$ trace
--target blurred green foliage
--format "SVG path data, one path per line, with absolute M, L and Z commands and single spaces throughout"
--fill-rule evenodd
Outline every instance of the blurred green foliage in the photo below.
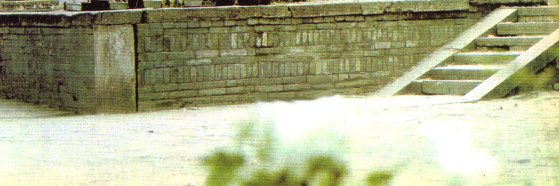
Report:
M 320 157 L 315 157 L 307 161 L 306 181 L 316 180 L 318 183 L 314 185 L 327 186 L 335 186 L 340 185 L 341 181 L 343 177 L 346 173 L 346 169 L 343 163 L 339 162 L 332 158 L 325 156 L 318 156 Z M 326 176 L 321 179 L 316 177 L 322 174 Z
M 238 169 L 242 167 L 245 161 L 243 156 L 238 154 L 222 152 L 217 152 L 212 155 L 207 157 L 203 160 L 203 164 L 210 168 L 210 173 L 207 179 L 206 184 L 209 186 L 220 186 L 229 185 L 234 179 L 238 170 Z
M 260 170 L 254 174 L 254 176 L 243 184 L 245 186 L 296 186 L 300 185 L 293 174 L 289 169 L 282 169 L 281 171 L 277 172 L 270 172 L 266 170 Z
M 393 178 L 393 174 L 389 172 L 384 172 L 380 171 L 382 172 L 374 172 L 368 175 L 366 181 L 369 186 L 378 186 L 387 185 L 389 181 Z

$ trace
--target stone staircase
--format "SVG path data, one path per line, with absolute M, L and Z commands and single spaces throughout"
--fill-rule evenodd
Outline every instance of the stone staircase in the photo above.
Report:
M 465 100 L 474 100 L 503 97 L 521 83 L 522 78 L 518 78 L 526 73 L 534 74 L 559 56 L 559 7 L 527 7 L 501 8 L 496 10 L 463 33 L 451 43 L 444 46 L 419 63 L 417 67 L 378 92 L 377 95 L 414 94 L 443 95 L 464 95 Z

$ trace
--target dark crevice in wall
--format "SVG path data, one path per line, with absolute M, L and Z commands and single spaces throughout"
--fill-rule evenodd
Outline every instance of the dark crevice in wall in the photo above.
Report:
M 139 87 L 138 80 L 139 82 L 138 77 L 138 54 L 138 31 L 137 24 L 132 24 L 133 29 L 134 47 L 134 66 L 135 80 L 134 95 L 135 93 L 135 108 L 137 113 L 138 111 L 138 88 Z M 142 15 L 142 19 L 144 19 L 145 18 L 143 14 Z
M 146 11 L 142 11 L 141 14 L 140 23 L 147 23 L 147 12 Z M 136 26 L 135 24 L 134 26 Z M 135 30 L 136 32 L 136 29 Z
M 287 11 L 288 10 L 290 15 L 288 16 L 291 18 L 293 18 L 293 13 L 291 7 L 287 7 Z

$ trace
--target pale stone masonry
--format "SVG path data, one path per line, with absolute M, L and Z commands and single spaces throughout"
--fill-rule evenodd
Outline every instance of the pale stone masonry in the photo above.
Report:
M 357 3 L 248 7 L 153 10 L 146 11 L 144 23 L 137 24 L 137 45 L 138 109 L 143 110 L 183 107 L 210 104 L 224 104 L 262 100 L 277 100 L 304 99 L 336 94 L 357 94 L 373 92 L 411 68 L 423 57 L 451 40 L 482 17 L 484 13 L 468 11 L 469 5 L 464 1 L 399 1 L 388 3 Z
M 226 104 L 267 100 L 280 100 L 303 99 L 335 94 L 359 94 L 373 92 L 412 68 L 425 56 L 451 40 L 476 22 L 496 6 L 471 6 L 466 0 L 436 1 L 401 1 L 329 4 L 217 7 L 169 9 L 143 9 L 119 11 L 35 13 L 0 13 L 0 94 L 5 97 L 54 106 L 62 109 L 88 113 L 154 110 L 216 104 Z

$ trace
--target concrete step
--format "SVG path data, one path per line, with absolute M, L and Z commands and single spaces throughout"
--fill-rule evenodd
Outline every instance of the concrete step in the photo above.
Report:
M 558 22 L 559 20 L 559 15 L 544 15 L 540 16 L 526 16 L 518 17 L 517 23 L 518 22 Z
M 527 49 L 536 43 L 540 40 L 544 38 L 544 36 L 517 36 L 513 37 L 481 37 L 476 39 L 475 41 L 477 49 L 481 51 L 523 51 Z
M 536 35 L 549 34 L 555 30 L 559 28 L 559 22 L 531 22 L 527 23 L 500 23 L 496 25 L 497 29 L 497 35 L 503 36 L 520 35 Z
M 430 72 L 430 78 L 436 80 L 484 80 L 491 76 L 499 70 L 503 68 L 503 65 L 452 65 L 450 66 L 441 67 L 433 68 Z
M 546 6 L 544 7 L 522 7 L 518 9 L 518 22 L 550 22 L 555 21 L 555 22 L 559 21 L 559 7 L 555 6 L 556 7 Z
M 468 65 L 481 64 L 485 65 L 492 64 L 503 64 L 509 62 L 518 56 L 523 52 L 515 51 L 508 51 L 506 52 L 474 52 L 458 53 L 453 55 L 453 61 L 446 65 L 452 64 L 457 65 Z
M 464 95 L 466 94 L 480 84 L 483 81 L 477 80 L 417 80 L 412 82 L 414 85 L 411 87 L 420 88 L 422 93 L 427 94 L 436 94 L 438 95 L 443 94 L 460 95 Z M 414 92 L 416 91 L 411 91 Z
M 559 15 L 559 6 L 542 6 L 540 7 L 518 7 L 518 11 L 517 12 L 518 16 L 533 16 L 552 15 Z

